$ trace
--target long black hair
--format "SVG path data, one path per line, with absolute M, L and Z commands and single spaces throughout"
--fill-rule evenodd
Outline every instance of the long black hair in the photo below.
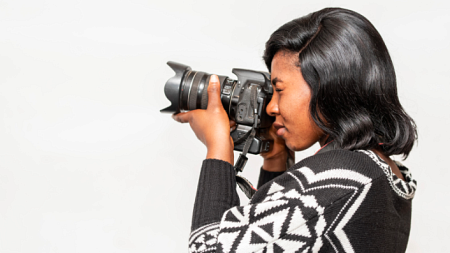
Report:
M 379 149 L 386 155 L 402 154 L 406 158 L 410 152 L 417 137 L 416 125 L 413 120 L 403 109 L 398 99 L 396 79 L 393 64 L 383 39 L 373 25 L 363 16 L 353 11 L 339 8 L 326 8 L 286 23 L 273 33 L 267 42 L 263 58 L 270 72 L 272 59 L 276 53 L 282 50 L 298 53 L 298 63 L 304 78 L 310 87 L 312 92 L 309 109 L 313 120 L 340 148 L 349 150 L 362 149 Z

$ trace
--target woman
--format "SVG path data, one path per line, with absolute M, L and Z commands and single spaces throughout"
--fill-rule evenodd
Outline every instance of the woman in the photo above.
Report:
M 389 156 L 400 153 L 407 157 L 417 137 L 414 121 L 406 114 L 398 100 L 394 68 L 386 47 L 380 35 L 369 21 L 357 13 L 345 9 L 327 8 L 287 23 L 274 32 L 266 44 L 264 59 L 270 72 L 274 91 L 273 97 L 267 107 L 267 113 L 275 118 L 271 132 L 275 144 L 273 150 L 263 155 L 264 163 L 261 169 L 258 191 L 247 206 L 239 206 L 233 164 L 233 142 L 229 135 L 229 121 L 220 101 L 220 85 L 216 76 L 212 77 L 208 88 L 209 98 L 207 110 L 198 110 L 174 115 L 175 120 L 184 123 L 189 122 L 196 135 L 207 146 L 207 155 L 202 167 L 194 209 L 191 236 L 189 242 L 190 252 L 405 252 L 410 231 L 411 203 L 416 186 L 407 168 L 391 160 Z M 308 148 L 317 142 L 323 147 L 319 152 L 287 169 L 286 162 L 294 151 L 300 151 Z

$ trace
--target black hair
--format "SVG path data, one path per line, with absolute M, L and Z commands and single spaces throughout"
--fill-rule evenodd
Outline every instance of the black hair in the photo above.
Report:
M 353 11 L 339 8 L 326 8 L 321 10 L 291 21 L 285 24 L 273 33 L 267 42 L 263 58 L 270 72 L 271 63 L 276 53 L 280 51 L 294 52 L 298 53 L 298 63 L 302 74 L 312 91 L 309 109 L 313 120 L 332 139 L 338 147 L 349 150 L 364 149 L 379 149 L 386 155 L 402 154 L 406 160 L 417 138 L 416 126 L 413 120 L 403 109 L 398 98 L 395 71 L 385 43 L 376 29 L 365 17 Z

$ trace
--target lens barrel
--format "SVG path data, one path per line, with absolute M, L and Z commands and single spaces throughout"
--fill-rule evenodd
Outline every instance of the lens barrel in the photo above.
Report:
M 189 71 L 186 75 L 184 80 L 181 86 L 180 103 L 180 107 L 181 111 L 187 111 L 197 109 L 206 109 L 207 105 L 207 87 L 209 83 L 210 75 L 204 72 L 196 71 Z
M 172 102 L 171 106 L 161 110 L 161 112 L 170 113 L 176 113 L 198 109 L 206 109 L 208 101 L 208 95 L 207 90 L 211 74 L 199 71 L 194 71 L 188 66 L 174 62 L 169 61 L 167 64 L 175 71 L 175 76 L 171 78 L 166 82 L 165 89 L 165 96 Z M 218 76 L 221 86 L 221 92 L 224 84 L 227 77 L 225 76 Z

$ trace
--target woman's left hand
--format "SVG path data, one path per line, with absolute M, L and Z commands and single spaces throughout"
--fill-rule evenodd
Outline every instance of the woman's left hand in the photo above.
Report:
M 285 144 L 285 140 L 276 134 L 276 128 L 272 125 L 268 132 L 267 131 L 264 137 L 273 141 L 272 149 L 268 152 L 260 153 L 264 160 L 263 165 L 263 169 L 267 171 L 276 172 L 281 172 L 286 171 L 287 168 L 293 165 L 293 163 L 295 160 L 295 152 L 289 149 Z
M 206 110 L 199 109 L 179 114 L 173 115 L 173 119 L 181 123 L 189 123 L 192 129 L 200 141 L 206 145 L 207 149 L 207 159 L 218 159 L 234 164 L 234 153 L 233 155 L 234 144 L 230 134 L 230 122 L 227 114 L 223 107 L 220 97 L 220 81 L 216 75 L 212 75 L 208 87 L 208 104 Z

